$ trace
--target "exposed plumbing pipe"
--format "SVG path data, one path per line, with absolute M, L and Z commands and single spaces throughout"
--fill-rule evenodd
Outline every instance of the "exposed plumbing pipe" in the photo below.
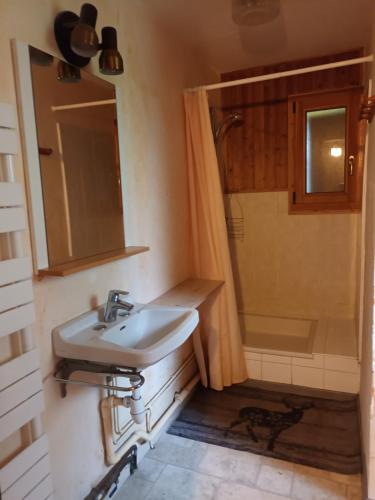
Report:
M 148 400 L 146 404 L 146 408 L 150 409 L 155 401 L 162 396 L 181 375 L 191 363 L 196 362 L 196 358 L 193 352 L 168 379 L 152 397 Z M 122 427 L 121 427 L 117 417 L 118 416 L 116 412 L 113 412 L 112 416 L 113 420 L 113 429 L 114 433 L 120 437 L 125 435 L 131 428 L 135 424 L 131 421 L 129 422 Z M 150 416 L 146 412 L 146 424 L 147 420 Z
M 149 432 L 142 429 L 138 429 L 123 443 L 122 447 L 128 449 L 135 444 L 142 444 L 147 441 L 152 447 L 152 442 L 157 434 L 159 433 L 172 415 L 183 403 L 201 378 L 198 372 L 186 385 L 181 391 L 175 393 L 174 400 L 171 405 L 152 428 L 148 423 Z M 112 396 L 102 400 L 100 404 L 106 452 L 106 461 L 108 465 L 112 465 L 116 463 L 122 455 L 112 451 L 113 449 L 111 418 L 111 410 L 117 405 L 122 404 L 122 398 Z M 146 408 L 146 422 L 147 420 L 147 413 L 151 408 Z
M 120 398 L 122 405 L 130 409 L 130 414 L 132 419 L 135 423 L 139 424 L 143 423 L 145 416 L 146 411 L 145 408 L 141 393 L 141 389 L 142 388 L 138 387 L 132 391 L 131 396 L 127 396 L 123 398 Z M 138 380 L 135 376 L 134 378 L 130 378 L 130 383 L 135 386 L 139 385 L 138 384 Z M 116 397 L 115 400 L 119 400 Z

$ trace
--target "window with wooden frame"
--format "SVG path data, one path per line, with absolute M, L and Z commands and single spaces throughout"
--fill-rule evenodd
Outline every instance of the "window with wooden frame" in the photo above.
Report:
M 289 213 L 357 211 L 361 208 L 363 161 L 361 123 L 359 119 L 362 88 L 352 88 L 343 90 L 289 96 L 289 152 L 288 156 L 289 170 Z

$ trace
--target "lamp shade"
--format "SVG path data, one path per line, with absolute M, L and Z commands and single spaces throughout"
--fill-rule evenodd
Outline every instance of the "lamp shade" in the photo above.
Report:
M 84 3 L 81 8 L 79 20 L 72 32 L 70 42 L 72 51 L 82 57 L 94 57 L 98 51 L 99 43 L 95 28 L 97 16 L 97 9 L 92 4 Z
M 57 67 L 57 78 L 60 82 L 65 83 L 77 83 L 81 80 L 81 76 L 79 68 L 72 65 L 64 61 L 59 60 Z
M 102 51 L 99 60 L 99 64 L 100 72 L 107 75 L 117 75 L 122 74 L 124 70 L 123 61 L 120 53 L 117 48 L 117 36 L 116 29 L 112 27 L 104 27 L 102 30 Z

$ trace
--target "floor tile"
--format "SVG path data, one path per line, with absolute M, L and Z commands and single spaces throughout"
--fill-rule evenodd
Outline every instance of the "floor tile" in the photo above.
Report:
M 362 500 L 362 491 L 361 487 L 357 486 L 349 485 L 347 489 L 347 499 L 350 500 Z
M 291 491 L 293 476 L 293 472 L 288 464 L 284 466 L 283 464 L 272 465 L 262 464 L 257 482 L 257 487 L 261 489 L 275 493 L 280 495 L 289 496 Z
M 288 470 L 292 472 L 294 472 L 296 463 L 295 465 L 294 463 L 288 461 L 282 460 L 276 458 L 263 456 L 260 456 L 262 464 L 271 466 L 275 468 L 280 468 L 283 470 Z
M 204 454 L 205 446 L 201 443 L 195 442 L 195 441 L 166 434 L 155 445 L 155 449 L 151 450 L 147 453 L 147 457 L 157 461 L 160 461 L 167 464 L 175 465 L 187 468 L 195 468 L 200 461 Z
M 161 437 L 160 441 L 171 444 L 172 445 L 177 445 L 180 447 L 189 448 L 193 447 L 196 441 L 182 437 L 166 433 L 164 433 Z
M 286 497 L 277 495 L 267 492 L 255 489 L 251 487 L 236 483 L 224 481 L 218 487 L 216 495 L 215 500 L 287 500 L 291 497 Z
M 316 477 L 321 477 L 333 481 L 344 484 L 360 487 L 362 483 L 361 474 L 342 474 L 334 472 L 324 470 L 304 465 L 294 464 L 294 469 L 296 473 L 303 475 L 308 475 Z
M 186 469 L 170 465 L 167 465 L 154 485 L 146 498 L 150 500 L 213 500 L 217 498 L 216 493 L 220 483 L 220 479 L 205 475 Z
M 165 464 L 159 461 L 154 460 L 146 456 L 143 458 L 138 466 L 138 468 L 133 475 L 139 479 L 143 479 L 151 482 L 155 482 L 157 480 L 165 466 Z
M 204 455 L 197 467 L 197 471 L 210 475 L 228 479 L 236 483 L 241 483 L 250 486 L 254 484 L 258 475 L 260 468 L 260 457 L 253 454 L 213 445 L 208 445 Z
M 324 478 L 295 474 L 291 497 L 298 500 L 341 500 L 346 499 L 346 485 L 335 482 Z
M 165 434 L 156 444 L 156 449 L 148 452 L 146 457 L 140 462 L 138 470 L 124 484 L 116 496 L 116 500 L 270 500 L 361 500 L 361 474 L 345 475 L 262 456 Z
M 133 475 L 127 479 L 121 488 L 116 495 L 116 500 L 145 500 L 146 496 L 150 492 L 152 488 L 154 483 L 137 477 Z

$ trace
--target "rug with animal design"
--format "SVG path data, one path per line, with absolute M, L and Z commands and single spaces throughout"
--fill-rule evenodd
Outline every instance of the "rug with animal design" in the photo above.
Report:
M 254 387 L 252 383 L 236 384 L 222 391 L 215 391 L 200 387 L 169 429 L 168 433 L 229 448 L 256 453 L 345 474 L 354 474 L 361 471 L 361 452 L 358 419 L 358 401 L 357 396 L 350 394 L 328 392 L 311 389 L 293 389 L 289 394 L 282 385 L 280 390 L 274 390 L 275 384 L 270 385 L 270 390 L 263 382 L 261 387 Z

